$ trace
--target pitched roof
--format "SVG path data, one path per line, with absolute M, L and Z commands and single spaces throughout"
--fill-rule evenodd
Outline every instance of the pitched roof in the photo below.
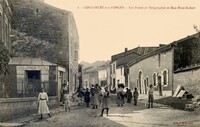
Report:
M 111 62 L 116 60 L 122 57 L 124 57 L 125 52 L 126 54 L 127 55 L 134 53 L 137 54 L 141 56 L 150 52 L 158 48 L 159 47 L 136 47 L 136 48 L 122 52 L 111 56 L 112 60 Z
M 36 58 L 26 57 L 14 57 L 10 60 L 9 65 L 16 65 L 23 66 L 21 65 L 28 66 L 33 66 L 37 65 L 42 66 L 56 66 L 56 64 L 52 63 L 51 63 L 40 58 Z
M 133 54 L 125 55 L 125 56 L 120 58 L 116 60 L 116 64 L 118 64 L 115 66 L 119 67 L 124 65 L 128 63 L 132 60 L 137 58 L 141 56 L 135 53 L 131 53 Z
M 138 47 L 133 49 L 117 54 L 112 56 L 112 62 L 116 61 L 117 65 L 117 67 L 123 66 L 131 61 L 136 59 L 141 56 L 147 54 L 152 51 L 156 50 L 158 47 Z
M 131 61 L 128 63 L 126 64 L 129 66 L 131 66 L 136 63 L 142 60 L 152 56 L 156 54 L 160 53 L 164 51 L 170 50 L 171 48 L 175 46 L 179 43 L 180 43 L 189 39 L 195 38 L 199 36 L 200 36 L 200 32 L 195 34 L 194 34 L 178 40 L 176 41 L 174 41 L 168 44 L 169 45 L 162 46 L 153 51 L 149 52 L 149 53 L 137 58 L 138 59 L 135 59 Z

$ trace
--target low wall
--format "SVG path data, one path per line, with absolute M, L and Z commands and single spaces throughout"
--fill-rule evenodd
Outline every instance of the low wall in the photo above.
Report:
M 172 91 L 163 91 L 162 93 L 164 97 L 172 96 Z M 154 93 L 155 95 L 160 96 L 159 93 L 159 91 L 154 91 Z
M 35 97 L 30 97 L 28 98 L 12 98 L 4 99 L 0 99 L 0 121 L 5 121 L 13 119 L 13 118 L 25 116 L 35 113 L 37 113 L 37 98 Z M 59 101 L 58 97 L 49 97 L 49 102 L 48 104 L 50 108 L 51 108 L 59 106 Z
M 190 69 L 182 71 L 175 72 L 174 77 L 174 89 L 173 87 L 174 91 L 175 91 L 178 85 L 180 85 L 184 87 L 185 89 L 186 90 L 191 93 L 195 95 L 200 95 L 200 68 L 192 68 L 194 69 Z

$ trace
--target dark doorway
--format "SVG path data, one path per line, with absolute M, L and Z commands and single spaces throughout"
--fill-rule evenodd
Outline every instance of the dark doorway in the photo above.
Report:
M 117 87 L 116 86 L 115 82 L 115 78 L 113 78 L 113 88 Z
M 26 71 L 27 88 L 27 92 L 26 92 L 28 96 L 33 96 L 37 94 L 39 91 L 40 93 L 41 87 L 41 72 L 39 71 Z
M 163 77 L 159 76 L 158 77 L 158 87 L 159 95 L 162 96 L 162 87 L 161 78 Z
M 140 70 L 139 75 L 139 91 L 141 95 L 142 92 L 142 72 Z
M 145 91 L 145 94 L 147 94 L 147 83 L 145 78 L 144 81 L 144 85 L 145 89 L 144 87 Z

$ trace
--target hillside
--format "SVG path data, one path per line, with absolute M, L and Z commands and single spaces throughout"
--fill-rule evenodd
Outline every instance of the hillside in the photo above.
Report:
M 96 61 L 92 63 L 90 63 L 83 61 L 79 63 L 83 65 L 83 69 L 91 68 L 95 68 L 103 65 L 111 63 L 110 62 L 110 60 L 106 60 L 108 61 Z

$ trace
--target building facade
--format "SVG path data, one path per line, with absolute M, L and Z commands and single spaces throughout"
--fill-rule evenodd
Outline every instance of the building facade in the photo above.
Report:
M 98 71 L 96 70 L 89 70 L 87 71 L 83 71 L 83 79 L 82 77 L 83 81 L 83 87 L 86 88 L 91 88 L 91 86 L 99 83 L 98 75 Z
M 67 80 L 70 86 L 70 90 L 73 92 L 75 91 L 78 85 L 78 70 L 79 48 L 79 38 L 77 29 L 73 14 L 72 12 L 63 10 L 52 6 L 38 0 L 11 0 L 14 6 L 13 5 L 14 12 L 13 17 L 14 21 L 15 21 L 13 26 L 14 26 L 16 30 L 22 33 L 24 33 L 28 36 L 31 36 L 39 40 L 43 40 L 54 45 L 56 51 L 55 55 L 56 56 L 49 59 L 44 59 L 50 62 L 55 63 L 67 69 L 66 73 L 67 77 L 63 80 Z M 49 55 L 51 54 L 46 54 Z M 33 56 L 28 56 L 31 57 Z
M 0 3 L 0 42 L 1 46 L 3 46 L 10 50 L 10 51 L 12 50 L 11 47 L 11 39 L 10 39 L 12 32 L 12 26 L 11 28 L 12 22 L 12 11 L 11 9 L 12 5 L 7 1 L 9 0 L 1 0 Z
M 143 94 L 147 94 L 147 90 L 150 84 L 152 84 L 153 85 L 155 90 L 155 94 L 162 96 L 169 96 L 173 94 L 175 90 L 178 85 L 185 86 L 185 90 L 186 89 L 193 91 L 193 93 L 198 93 L 196 87 L 197 89 L 198 83 L 199 81 L 194 74 L 198 75 L 198 68 L 200 63 L 198 54 L 200 54 L 199 50 L 200 48 L 199 33 L 192 35 L 173 42 L 165 46 L 163 46 L 152 52 L 143 56 L 139 57 L 139 58 L 128 63 L 129 69 L 130 88 L 133 89 L 135 88 L 133 87 L 137 87 L 140 93 Z M 192 76 L 191 80 L 189 77 Z M 190 74 L 190 75 L 188 78 L 188 74 Z
M 111 74 L 111 89 L 117 87 L 117 84 L 121 83 L 125 85 L 127 88 L 129 85 L 129 69 L 127 65 L 127 63 L 128 63 L 133 60 L 138 58 L 143 55 L 156 49 L 158 47 L 139 47 L 129 50 L 126 47 L 124 52 L 111 56 L 110 70 Z
M 38 95 L 38 94 L 41 90 L 41 87 L 45 89 L 49 96 L 60 96 L 60 90 L 62 82 L 64 78 L 65 68 L 58 66 L 57 65 L 41 59 L 39 58 L 33 58 L 25 57 L 27 58 L 13 57 L 9 63 L 10 71 L 10 84 L 12 84 L 11 91 L 11 97 L 34 97 Z
M 134 63 L 129 63 L 129 80 L 130 82 L 129 89 L 130 87 L 133 91 L 135 87 L 137 87 L 140 94 L 146 94 L 150 84 L 152 84 L 153 85 L 155 90 L 155 94 L 160 95 L 165 95 L 167 96 L 172 94 L 171 88 L 172 90 L 173 70 L 173 49 L 170 47 L 161 47 L 161 48 L 150 53 L 146 55 L 141 57 L 133 62 Z
M 99 84 L 99 86 L 103 87 L 107 85 L 108 86 L 110 86 L 110 65 L 109 63 L 111 62 L 105 62 L 103 65 L 95 66 L 90 67 L 83 70 L 83 73 L 82 77 L 83 77 L 82 79 L 84 88 L 91 88 L 91 85 Z
M 8 97 L 8 89 L 9 89 L 6 83 L 7 83 L 8 75 L 7 68 L 8 70 L 8 63 L 12 53 L 13 52 L 11 44 L 12 28 L 12 15 L 13 13 L 11 7 L 12 9 L 12 4 L 7 0 L 1 0 L 0 3 L 0 55 L 1 53 L 0 58 L 0 98 L 4 97 Z

